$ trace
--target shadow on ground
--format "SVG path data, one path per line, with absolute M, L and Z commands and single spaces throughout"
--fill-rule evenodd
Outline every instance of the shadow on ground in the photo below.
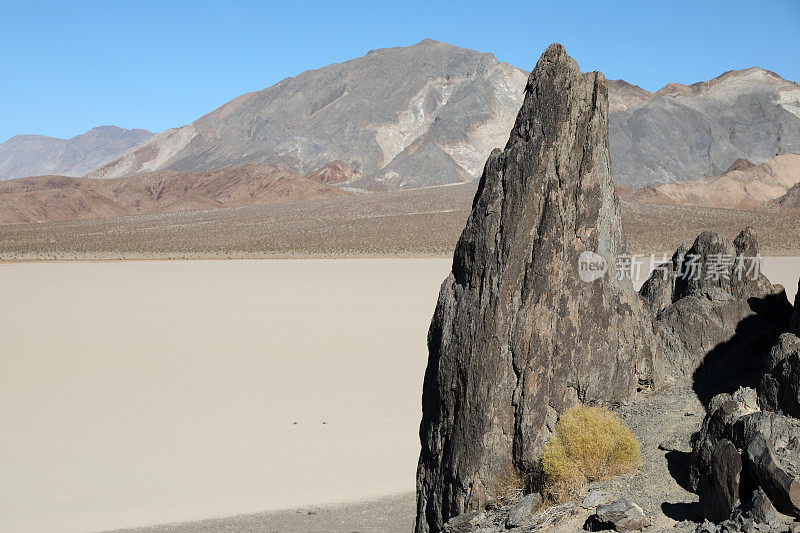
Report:
M 716 346 L 707 354 L 693 375 L 693 389 L 701 402 L 705 407 L 715 395 L 722 393 L 731 393 L 741 386 L 756 387 L 765 371 L 764 365 L 770 350 L 783 332 L 787 331 L 792 308 L 784 292 L 762 298 L 748 298 L 748 304 L 753 313 L 739 322 L 731 339 Z
M 691 453 L 687 452 L 671 451 L 665 454 L 666 461 L 667 459 L 668 470 L 672 478 L 685 490 L 692 492 L 689 481 L 689 477 L 691 457 Z
M 679 522 L 686 520 L 697 522 L 703 521 L 700 512 L 699 503 L 695 502 L 689 503 L 684 502 L 674 503 L 664 502 L 661 506 L 662 511 L 667 517 Z

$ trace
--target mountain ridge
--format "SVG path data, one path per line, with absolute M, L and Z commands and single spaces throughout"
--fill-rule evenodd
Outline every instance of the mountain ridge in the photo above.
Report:
M 106 125 L 93 128 L 82 134 L 66 139 L 33 134 L 25 134 L 15 135 L 0 145 L 0 179 L 12 179 L 36 175 L 55 174 L 79 177 L 96 167 L 114 159 L 133 147 L 151 138 L 154 134 L 144 129 L 126 129 L 110 125 Z
M 398 189 L 477 180 L 491 149 L 502 147 L 522 100 L 526 72 L 498 59 L 491 53 L 477 52 L 427 38 L 414 45 L 371 50 L 363 56 L 298 73 L 262 90 L 242 94 L 183 126 L 167 129 L 84 173 L 90 178 L 117 178 L 155 170 L 197 171 L 248 164 L 278 165 L 302 175 L 320 171 L 336 161 L 348 168 L 347 179 L 337 179 L 337 186 L 365 190 Z M 800 85 L 766 69 L 752 67 L 727 71 L 712 79 L 687 85 L 669 82 L 654 93 L 624 80 L 608 80 L 612 173 L 616 183 L 632 190 L 651 185 L 718 176 L 737 159 L 744 158 L 759 164 L 783 153 L 800 153 Z M 71 174 L 47 169 L 32 174 Z

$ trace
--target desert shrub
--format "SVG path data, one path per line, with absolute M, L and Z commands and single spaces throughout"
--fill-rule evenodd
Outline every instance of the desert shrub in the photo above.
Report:
M 639 443 L 624 422 L 606 408 L 579 405 L 565 411 L 557 423 L 555 433 L 545 445 L 542 456 L 542 487 L 544 495 L 554 501 L 562 501 L 572 495 L 587 482 L 599 480 L 611 476 L 627 473 L 637 468 L 642 460 Z

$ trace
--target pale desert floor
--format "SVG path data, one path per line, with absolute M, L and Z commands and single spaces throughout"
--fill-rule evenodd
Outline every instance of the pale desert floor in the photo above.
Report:
M 410 529 L 418 438 L 421 386 L 426 360 L 425 336 L 441 282 L 449 271 L 450 259 L 356 259 L 348 260 L 287 260 L 0 264 L 0 531 L 89 531 L 209 518 L 302 506 L 299 511 L 255 515 L 158 530 L 249 529 L 248 523 L 272 523 L 266 530 L 323 528 L 355 514 L 364 520 L 361 531 L 379 523 L 377 512 L 400 530 Z M 800 269 L 800 258 L 767 258 L 763 268 L 773 282 L 783 283 L 793 298 Z M 325 503 L 366 500 L 403 493 L 407 495 L 365 507 L 333 507 Z

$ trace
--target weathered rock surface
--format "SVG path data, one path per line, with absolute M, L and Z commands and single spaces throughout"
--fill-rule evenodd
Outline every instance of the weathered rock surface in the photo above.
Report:
M 690 470 L 690 485 L 693 491 L 698 491 L 702 479 L 712 475 L 712 469 L 714 453 L 718 442 L 723 439 L 727 439 L 740 450 L 744 447 L 747 436 L 743 430 L 734 434 L 733 429 L 734 424 L 748 415 L 759 412 L 756 393 L 753 389 L 741 388 L 732 395 L 728 394 L 720 394 L 714 397 L 709 404 L 706 415 L 694 444 Z
M 505 525 L 509 528 L 519 527 L 522 526 L 536 508 L 540 505 L 541 501 L 540 495 L 537 493 L 532 493 L 525 496 L 515 505 L 511 508 Z
M 767 362 L 767 373 L 763 376 L 758 389 L 760 405 L 768 411 L 781 412 L 794 417 L 800 417 L 800 338 L 791 333 L 784 333 L 771 350 Z
M 486 516 L 478 510 L 475 510 L 452 518 L 444 525 L 443 529 L 444 533 L 466 533 L 474 531 L 479 521 Z
M 699 501 L 702 514 L 712 522 L 716 523 L 729 519 L 733 511 L 740 503 L 740 487 L 742 471 L 742 462 L 740 453 L 732 443 L 725 439 L 719 439 L 712 453 L 709 475 L 702 478 L 698 487 Z
M 777 511 L 774 507 L 771 501 L 762 488 L 759 487 L 754 490 L 750 499 L 741 506 L 740 511 L 742 516 L 752 520 L 756 523 L 763 524 L 776 524 L 782 520 Z
M 702 401 L 707 402 L 714 393 L 744 384 L 755 386 L 759 371 L 763 373 L 766 354 L 779 336 L 788 326 L 791 308 L 782 286 L 773 284 L 761 273 L 756 259 L 759 255 L 757 238 L 753 228 L 745 228 L 732 244 L 715 232 L 705 232 L 699 235 L 690 249 L 679 248 L 670 262 L 655 270 L 639 292 L 656 319 L 659 333 L 663 337 L 667 370 L 677 376 L 690 375 L 696 371 L 701 372 L 704 391 L 699 391 Z M 716 383 L 728 379 L 732 384 Z M 721 365 L 726 372 L 717 371 Z
M 629 500 L 623 499 L 607 505 L 601 505 L 597 507 L 596 514 L 591 518 L 587 528 L 590 531 L 600 531 L 606 529 L 612 529 L 616 531 L 638 531 L 650 525 L 650 521 L 639 506 Z
M 701 510 L 707 519 L 720 523 L 739 516 L 758 522 L 769 519 L 769 508 L 758 493 L 760 488 L 777 511 L 787 515 L 800 516 L 800 453 L 800 421 L 776 413 L 759 410 L 754 390 L 742 388 L 733 395 L 719 394 L 711 402 L 693 450 L 689 483 L 699 493 Z M 745 502 L 741 507 L 739 501 Z
M 423 416 L 420 431 L 422 449 L 417 474 L 417 532 L 440 531 L 446 520 L 487 503 L 497 471 L 511 466 L 525 472 L 534 466 L 560 412 L 577 402 L 612 404 L 627 402 L 641 382 L 651 384 L 655 376 L 653 323 L 628 279 L 617 278 L 614 257 L 627 252 L 609 169 L 606 83 L 601 73 L 583 73 L 560 45 L 551 45 L 543 55 L 528 80 L 526 96 L 504 151 L 495 150 L 487 161 L 467 224 L 455 251 L 452 272 L 443 284 L 428 336 L 429 356 L 423 392 Z M 610 273 L 590 283 L 580 281 L 577 260 L 583 251 L 598 253 L 608 264 Z
M 773 452 L 766 439 L 757 435 L 747 447 L 747 456 L 752 474 L 755 479 L 769 497 L 776 509 L 785 514 L 796 516 L 800 516 L 800 481 L 785 468 Z

